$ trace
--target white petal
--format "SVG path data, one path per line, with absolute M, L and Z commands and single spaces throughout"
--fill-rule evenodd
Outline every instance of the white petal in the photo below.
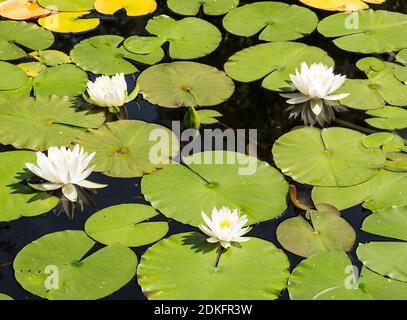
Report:
M 330 96 L 328 96 L 323 99 L 333 101 L 338 101 L 343 99 L 349 96 L 351 94 L 345 93 L 336 95 Z
M 44 191 L 51 191 L 59 189 L 62 187 L 62 184 L 45 183 L 42 183 L 38 184 L 30 184 L 30 186 L 37 190 Z
M 76 202 L 78 195 L 77 191 L 75 186 L 71 184 L 67 184 L 62 187 L 62 191 L 65 197 L 69 200 L 73 202 Z
M 92 182 L 87 180 L 84 180 L 77 184 L 84 188 L 93 189 L 104 188 L 108 186 L 109 185 L 104 184 L 100 184 Z
M 306 102 L 310 100 L 311 98 L 309 96 L 301 95 L 302 96 L 292 98 L 287 101 L 288 104 L 298 104 Z
M 310 101 L 311 105 L 311 109 L 314 114 L 318 116 L 322 111 L 323 107 L 323 101 L 319 99 L 314 99 Z

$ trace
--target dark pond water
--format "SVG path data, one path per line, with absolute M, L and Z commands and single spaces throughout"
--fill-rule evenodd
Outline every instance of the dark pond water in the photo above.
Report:
M 217 108 L 223 115 L 221 127 L 257 129 L 259 142 L 259 157 L 271 162 L 271 148 L 274 140 L 300 123 L 295 121 L 288 120 L 285 101 L 276 94 L 260 88 L 259 83 L 247 84 L 237 83 L 235 93 L 231 99 Z M 0 223 L 0 292 L 5 293 L 17 299 L 39 299 L 22 288 L 15 280 L 12 265 L 15 256 L 21 249 L 32 241 L 48 233 L 65 230 L 82 230 L 87 219 L 95 210 L 89 210 L 85 213 L 77 212 L 73 220 L 68 219 L 65 215 L 56 215 L 52 213 L 33 218 L 23 218 L 10 223 Z M 115 34 L 127 37 L 131 35 L 145 33 L 144 28 L 150 16 L 130 18 L 121 12 L 112 17 L 101 16 L 103 23 L 93 32 L 72 36 L 57 36 L 53 49 L 69 52 L 75 44 L 86 38 L 101 34 Z M 100 190 L 95 199 L 99 210 L 112 205 L 124 203 L 146 203 L 140 191 L 140 179 L 115 179 L 96 174 L 91 181 L 109 184 L 108 188 Z M 316 32 L 300 40 L 300 41 L 320 47 L 325 50 L 336 60 L 337 71 L 350 77 L 364 77 L 358 73 L 354 65 L 361 56 L 339 50 L 330 41 L 326 40 Z M 134 102 L 128 106 L 129 117 L 162 124 L 170 128 L 171 121 L 182 119 L 184 110 L 170 110 L 155 107 L 138 98 L 139 109 Z M 228 57 L 240 50 L 257 43 L 255 38 L 244 39 L 224 33 L 223 43 L 213 54 L 197 61 L 222 69 Z M 285 214 L 278 219 L 257 225 L 249 234 L 271 241 L 280 248 L 275 235 L 277 225 L 284 219 L 296 214 L 295 209 L 291 206 Z M 134 278 L 129 284 L 106 299 L 145 299 Z M 362 221 L 370 213 L 358 206 L 343 212 L 344 217 L 352 224 L 355 229 L 359 231 Z M 375 8 L 407 13 L 407 2 L 403 0 L 387 0 L 386 3 Z M 356 111 L 341 114 L 343 120 L 362 125 L 362 114 Z M 170 234 L 192 230 L 192 228 L 170 220 Z M 379 241 L 385 239 L 358 231 L 358 242 Z M 166 14 L 177 17 L 166 8 L 165 1 L 158 0 L 159 10 L 153 15 Z M 208 20 L 222 30 L 221 22 L 222 18 L 209 18 L 205 16 L 204 19 Z M 290 259 L 292 268 L 296 266 L 301 258 L 286 252 Z M 139 259 L 148 247 L 134 249 Z M 350 254 L 354 263 L 359 266 L 354 249 Z M 326 16 L 327 12 L 317 11 L 320 18 Z M 287 292 L 283 292 L 281 299 L 288 299 Z M 391 60 L 392 56 L 384 54 L 383 59 Z M 163 216 L 158 216 L 156 220 L 169 220 Z M 256 1 L 241 0 L 242 4 Z M 298 1 L 281 1 L 292 4 Z

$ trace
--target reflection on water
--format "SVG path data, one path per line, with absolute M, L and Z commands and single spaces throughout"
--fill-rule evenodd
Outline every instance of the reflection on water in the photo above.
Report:
M 221 120 L 224 126 L 235 128 L 257 128 L 260 146 L 259 155 L 262 159 L 270 161 L 270 150 L 275 139 L 300 123 L 288 119 L 285 101 L 276 94 L 260 88 L 259 83 L 247 84 L 237 83 L 235 93 L 231 99 L 217 108 L 224 116 Z M 57 216 L 53 214 L 32 218 L 23 218 L 11 223 L 0 223 L 0 292 L 8 294 L 17 299 L 38 299 L 21 288 L 15 280 L 11 263 L 20 249 L 32 241 L 45 234 L 70 229 L 83 229 L 84 223 L 92 212 L 76 213 L 74 220 L 70 220 L 64 215 Z M 103 22 L 96 31 L 74 36 L 58 35 L 53 48 L 67 52 L 82 39 L 101 34 L 116 34 L 124 37 L 145 33 L 144 28 L 150 16 L 129 19 L 121 12 L 112 17 L 103 17 Z M 109 184 L 108 188 L 99 190 L 95 198 L 99 209 L 122 203 L 145 203 L 140 191 L 140 179 L 115 179 L 96 174 L 92 181 Z M 363 77 L 354 66 L 361 55 L 340 51 L 316 32 L 300 41 L 320 47 L 325 50 L 335 59 L 338 71 L 350 77 Z M 138 103 L 141 108 L 136 107 L 135 102 L 129 105 L 129 114 L 131 119 L 138 119 L 170 126 L 172 120 L 181 120 L 185 110 L 173 110 L 155 107 L 140 99 Z M 221 69 L 229 56 L 242 49 L 258 43 L 255 37 L 246 39 L 226 34 L 221 45 L 213 54 L 197 61 L 215 66 Z M 283 219 L 296 214 L 291 207 L 286 214 L 278 219 L 258 225 L 250 235 L 270 240 L 280 247 L 275 236 L 276 227 Z M 108 298 L 113 299 L 145 299 L 135 280 Z M 368 212 L 358 207 L 344 211 L 344 216 L 357 230 Z M 387 0 L 386 4 L 373 7 L 407 13 L 407 2 L 403 0 Z M 360 111 L 353 111 L 340 115 L 347 120 L 362 124 Z M 170 220 L 170 233 L 177 233 L 193 229 Z M 359 231 L 358 241 L 363 242 L 378 238 Z M 168 14 L 164 0 L 159 0 L 160 8 L 156 14 Z M 205 18 L 221 29 L 221 18 Z M 293 267 L 301 259 L 288 253 Z M 146 248 L 142 247 L 135 250 L 139 258 Z M 318 12 L 320 18 L 327 16 L 326 12 Z M 152 220 L 167 220 L 162 215 Z M 391 59 L 390 55 L 384 55 L 384 59 Z M 282 298 L 288 298 L 285 291 Z M 292 0 L 285 3 L 298 3 Z M 245 0 L 241 3 L 253 2 Z M 146 67 L 140 67 L 141 71 Z

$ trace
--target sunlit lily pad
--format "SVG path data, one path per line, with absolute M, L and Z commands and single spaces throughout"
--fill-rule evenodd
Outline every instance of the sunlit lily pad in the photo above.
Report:
M 55 50 L 44 50 L 40 51 L 36 51 L 29 54 L 29 56 L 37 60 L 41 63 L 48 66 L 52 66 L 51 67 L 63 64 L 67 64 L 71 62 L 69 55 L 68 55 L 63 52 Z
M 294 73 L 296 68 L 300 66 L 303 61 L 309 64 L 316 63 L 322 63 L 329 66 L 333 66 L 334 62 L 327 54 L 326 52 L 319 48 L 305 45 L 301 43 L 287 42 L 276 42 L 257 45 L 245 49 L 231 56 L 224 67 L 227 74 L 232 78 L 241 82 L 251 82 L 263 79 L 262 84 L 263 87 L 270 90 L 279 91 L 291 87 L 290 80 L 290 74 Z
M 164 53 L 161 48 L 149 54 L 144 55 L 132 53 L 128 51 L 121 45 L 124 40 L 123 37 L 112 35 L 106 35 L 102 36 L 97 36 L 84 40 L 75 46 L 70 55 L 73 62 L 86 71 L 92 72 L 96 74 L 113 75 L 117 73 L 131 74 L 136 72 L 137 68 L 128 60 L 132 60 L 146 64 L 154 64 L 160 61 L 164 57 Z
M 103 248 L 90 255 L 86 256 L 96 243 L 82 231 L 63 231 L 45 235 L 29 244 L 18 253 L 13 264 L 16 278 L 24 289 L 40 297 L 51 300 L 93 300 L 103 298 L 117 291 L 131 280 L 135 275 L 137 263 L 137 258 L 132 250 L 124 246 L 117 244 Z M 58 288 L 52 289 L 46 287 L 45 283 L 51 272 L 58 272 Z M 48 272 L 47 266 L 52 271 Z
M 166 128 L 159 125 L 146 123 L 142 121 L 128 120 L 122 120 L 107 124 L 96 130 L 91 130 L 77 138 L 76 142 L 83 146 L 88 152 L 97 152 L 92 164 L 96 166 L 95 170 L 102 172 L 109 176 L 125 178 L 142 176 L 160 169 L 170 163 L 177 153 L 179 149 L 179 144 L 175 134 Z M 162 141 L 163 150 L 158 150 L 155 154 L 154 147 L 160 147 L 160 141 L 154 140 L 155 133 L 159 137 L 164 135 L 163 139 L 169 139 L 166 141 Z
M 0 301 L 13 300 L 13 298 L 5 294 L 0 293 Z
M 381 10 L 365 10 L 359 12 L 353 17 L 346 13 L 340 13 L 329 16 L 320 22 L 318 26 L 318 31 L 326 37 L 336 38 L 333 42 L 340 48 L 347 51 L 365 53 L 380 53 L 396 51 L 407 47 L 407 15 L 400 13 Z
M 137 54 L 148 54 L 158 49 L 167 42 L 169 42 L 169 54 L 174 59 L 193 59 L 202 57 L 207 55 L 214 51 L 219 45 L 222 39 L 221 33 L 215 26 L 204 20 L 192 17 L 185 18 L 178 21 L 165 15 L 161 15 L 153 18 L 148 22 L 146 29 L 150 34 L 158 37 L 151 37 L 133 36 L 127 39 L 124 44 L 126 49 Z M 205 41 L 201 41 L 203 33 L 205 36 Z
M 365 58 L 358 61 L 357 65 L 360 70 L 364 71 L 367 75 L 368 79 L 364 80 L 352 79 L 348 79 L 345 83 L 336 93 L 349 93 L 348 97 L 340 101 L 342 104 L 352 108 L 366 110 L 382 108 L 387 103 L 394 106 L 403 106 L 407 105 L 407 86 L 396 78 L 394 74 L 397 65 L 392 63 L 386 63 L 376 58 Z
M 386 170 L 382 170 L 375 176 L 371 179 L 359 185 L 347 187 L 315 187 L 311 195 L 315 203 L 329 203 L 341 210 L 354 206 L 361 203 L 364 207 L 373 211 L 389 208 L 393 206 L 400 206 L 407 205 L 407 175 L 404 173 L 391 172 Z
M 369 8 L 369 3 L 374 4 L 381 4 L 386 0 L 298 0 L 305 4 L 312 7 L 324 10 L 333 11 L 354 11 L 361 10 Z
M 47 69 L 47 66 L 39 62 L 29 62 L 25 63 L 22 63 L 18 65 L 17 66 L 26 73 L 27 76 L 32 77 L 37 77 L 41 71 Z
M 380 168 L 384 167 L 385 159 L 385 154 L 379 149 L 368 149 L 362 146 L 361 140 L 365 137 L 360 132 L 342 128 L 330 128 L 321 130 L 316 128 L 307 127 L 289 132 L 278 139 L 273 146 L 273 152 L 274 160 L 283 173 L 291 177 L 298 182 L 318 186 L 349 186 L 358 184 L 368 180 L 378 174 Z M 339 209 L 334 203 L 327 201 L 319 201 L 315 203 L 328 203 L 333 205 Z
M 318 16 L 310 10 L 306 8 L 294 5 L 289 5 L 285 3 L 267 1 L 253 3 L 242 6 L 228 13 L 223 20 L 223 24 L 226 30 L 231 33 L 239 36 L 250 37 L 255 35 L 260 32 L 259 40 L 270 41 L 284 41 L 295 40 L 313 32 L 316 28 L 318 23 Z
M 37 216 L 52 210 L 58 203 L 58 199 L 50 196 L 44 193 L 39 193 L 30 187 L 21 182 L 29 176 L 25 170 L 25 163 L 31 163 L 35 162 L 36 156 L 34 152 L 26 151 L 14 151 L 10 152 L 0 152 L 0 221 L 10 221 L 18 219 L 22 217 L 28 217 Z
M 32 80 L 30 77 L 27 82 L 24 86 L 17 89 L 7 90 L 0 90 L 0 102 L 5 101 L 10 99 L 14 99 L 29 96 L 32 90 Z
M 370 110 L 366 113 L 374 118 L 369 118 L 365 120 L 368 124 L 374 127 L 386 130 L 397 130 L 407 128 L 407 110 L 402 108 L 386 106 L 382 108 L 374 110 Z
M 288 184 L 280 173 L 265 162 L 256 159 L 239 153 L 217 151 L 211 152 L 198 153 L 184 159 L 188 166 L 174 164 L 150 175 L 145 176 L 142 181 L 142 192 L 147 200 L 158 210 L 166 216 L 186 224 L 197 226 L 202 223 L 201 212 L 211 213 L 214 207 L 220 208 L 226 206 L 232 209 L 237 209 L 241 215 L 246 214 L 250 224 L 256 223 L 272 219 L 282 214 L 286 209 L 286 196 L 288 192 Z
M 0 76 L 0 94 L 2 90 L 3 91 L 13 90 L 18 89 L 23 87 L 27 84 L 29 80 L 25 72 L 18 67 L 12 64 L 6 62 L 0 61 L 0 74 L 4 76 Z
M 321 205 L 318 210 L 310 210 L 306 213 L 310 218 L 309 222 L 301 216 L 289 218 L 283 221 L 278 227 L 276 233 L 278 240 L 286 250 L 303 257 L 308 257 L 320 254 L 326 251 L 332 251 L 339 250 L 348 251 L 353 247 L 356 238 L 356 234 L 353 228 L 346 220 L 341 217 L 339 212 L 333 207 L 326 205 Z
M 79 96 L 86 90 L 88 79 L 86 72 L 72 64 L 66 64 L 48 68 L 40 72 L 38 76 L 34 80 L 34 89 L 35 95 L 39 95 L 48 96 L 52 95 L 63 96 Z
M 106 245 L 118 243 L 128 247 L 136 247 L 149 244 L 159 240 L 167 234 L 168 230 L 168 222 L 151 222 L 145 221 L 159 214 L 150 206 L 138 204 L 122 204 L 103 209 L 90 217 L 85 224 L 85 230 L 88 235 L 97 241 Z
M 407 284 L 402 282 L 386 278 L 375 273 L 366 268 L 362 269 L 359 282 L 357 282 L 358 277 L 355 273 L 353 263 L 344 252 L 336 251 L 338 252 L 327 252 L 317 256 L 314 256 L 302 261 L 293 271 L 289 281 L 289 290 L 290 298 L 294 300 L 396 300 L 398 299 L 403 300 L 407 299 Z
M 97 27 L 100 23 L 100 18 L 82 18 L 91 12 L 89 11 L 82 11 L 80 12 L 59 12 L 39 19 L 38 23 L 46 29 L 54 32 L 63 33 L 77 33 L 82 32 L 89 31 Z
M 398 135 L 394 133 L 386 132 L 380 132 L 371 134 L 362 139 L 362 143 L 364 147 L 371 149 L 372 148 L 377 148 L 381 147 L 385 153 L 392 152 L 396 152 L 401 150 L 405 145 L 404 139 Z
M 98 109 L 93 111 L 88 109 L 79 110 L 75 107 L 72 99 L 57 96 L 45 97 L 39 96 L 35 98 L 30 97 L 10 100 L 0 103 L 0 143 L 7 145 L 10 144 L 19 149 L 46 150 L 52 146 L 69 146 L 73 139 L 89 128 L 98 128 L 104 123 L 105 119 L 104 113 Z
M 0 3 L 0 16 L 8 19 L 15 20 L 27 20 L 40 17 L 45 16 L 52 12 L 42 7 L 38 4 L 36 0 L 7 0 Z
M 222 254 L 218 266 L 215 268 L 217 254 L 216 245 L 208 243 L 203 235 L 196 233 L 181 233 L 161 241 L 149 248 L 142 257 L 137 273 L 140 286 L 147 297 L 152 300 L 204 300 L 208 299 L 219 300 L 232 300 L 249 299 L 268 300 L 277 299 L 286 285 L 289 274 L 289 262 L 282 250 L 278 249 L 270 242 L 252 237 L 248 242 L 242 243 L 241 248 L 233 247 Z
M 357 256 L 364 266 L 377 273 L 395 280 L 407 282 L 407 243 L 403 242 L 373 242 L 365 244 L 360 244 L 357 250 Z
M 151 103 L 170 108 L 201 106 L 212 106 L 217 105 L 229 99 L 233 93 L 235 88 L 233 81 L 222 72 L 213 67 L 195 62 L 173 62 L 150 67 L 141 74 L 138 80 L 140 91 L 144 98 Z
M 212 15 L 216 16 L 225 14 L 238 6 L 240 0 L 224 0 L 220 1 L 216 0 L 191 0 L 187 1 L 183 0 L 167 0 L 167 4 L 170 10 L 182 15 L 188 15 L 192 16 L 197 15 L 201 7 L 203 8 L 203 12 L 208 15 Z
M 387 209 L 377 211 L 370 215 L 363 221 L 362 230 L 370 233 L 375 234 L 386 237 L 407 241 L 407 207 L 400 207 L 394 206 Z
M 128 16 L 140 16 L 148 14 L 153 12 L 157 9 L 157 4 L 155 0 L 95 0 L 95 8 L 98 12 L 109 15 L 112 15 L 119 10 L 124 9 Z
M 399 172 L 407 172 L 407 153 L 404 151 L 407 151 L 407 150 L 406 146 L 402 145 L 404 146 L 399 148 L 405 152 L 390 152 L 386 153 L 387 160 L 384 168 L 390 171 Z M 403 142 L 404 144 L 404 139 Z
M 401 50 L 396 56 L 396 60 L 401 63 L 403 64 L 407 64 L 407 49 L 403 49 L 405 50 Z
M 208 124 L 206 125 L 218 123 L 220 121 L 216 118 L 222 117 L 222 114 L 219 112 L 215 110 L 205 109 L 201 110 L 198 110 L 197 113 L 199 117 L 201 125 L 202 124 Z
M 22 58 L 26 56 L 26 53 L 20 46 L 36 50 L 42 50 L 46 49 L 52 45 L 54 41 L 53 34 L 49 31 L 42 28 L 32 23 L 27 23 L 23 21 L 0 21 L 0 60 L 12 60 Z
M 77 11 L 84 11 L 91 10 L 93 9 L 95 0 L 38 0 L 38 2 L 42 7 L 47 8 L 54 11 L 68 11 L 72 12 Z

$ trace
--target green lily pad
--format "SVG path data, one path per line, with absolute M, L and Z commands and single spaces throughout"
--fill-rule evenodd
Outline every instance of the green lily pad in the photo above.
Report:
M 403 138 L 396 134 L 388 132 L 379 132 L 377 133 L 371 134 L 362 139 L 363 146 L 369 149 L 375 149 L 381 147 L 385 153 L 390 152 L 396 152 L 401 150 L 405 145 Z
M 199 117 L 201 125 L 202 124 L 207 124 L 205 125 L 215 124 L 219 122 L 218 117 L 222 117 L 223 115 L 219 112 L 215 110 L 205 109 L 201 110 L 198 110 L 197 113 Z
M 170 108 L 186 107 L 205 106 L 212 106 L 220 104 L 231 97 L 235 88 L 233 81 L 222 72 L 215 68 L 210 66 L 194 62 L 175 62 L 171 63 L 161 64 L 149 68 L 142 73 L 138 79 L 138 83 L 140 87 L 140 92 L 146 100 L 153 104 Z
M 103 248 L 84 258 L 96 243 L 82 231 L 72 231 L 68 230 L 45 235 L 24 247 L 17 255 L 13 265 L 15 272 L 16 279 L 24 289 L 40 297 L 51 300 L 93 300 L 105 297 L 120 289 L 134 277 L 138 259 L 132 250 L 124 246 L 117 244 Z M 56 282 L 58 289 L 47 288 L 45 284 L 50 274 L 46 270 L 50 265 L 60 280 Z
M 0 89 L 0 103 L 7 100 L 20 98 L 30 96 L 30 94 L 32 90 L 32 82 L 33 82 L 31 78 L 29 78 L 26 84 L 22 87 L 17 89 L 1 91 Z
M 357 256 L 364 266 L 377 273 L 395 280 L 407 282 L 407 243 L 399 242 L 373 242 L 365 244 L 360 244 L 357 250 Z
M 35 50 L 41 50 L 46 49 L 52 45 L 54 41 L 53 34 L 49 31 L 42 28 L 32 23 L 28 23 L 21 21 L 0 21 L 0 60 L 13 60 L 25 57 L 28 54 L 19 46 L 21 46 Z
M 278 249 L 270 242 L 255 238 L 241 244 L 240 248 L 232 247 L 222 254 L 217 267 L 215 267 L 217 255 L 216 245 L 208 243 L 203 235 L 196 233 L 181 233 L 165 239 L 150 247 L 142 257 L 137 273 L 139 283 L 145 295 L 151 300 L 204 300 L 208 299 L 219 300 L 240 300 L 249 299 L 268 300 L 277 299 L 286 285 L 289 274 L 289 262 L 282 250 Z
M 368 78 L 367 80 L 349 79 L 344 84 L 336 93 L 349 93 L 349 96 L 339 101 L 344 105 L 356 109 L 366 110 L 382 108 L 384 107 L 386 103 L 396 106 L 403 106 L 407 105 L 407 85 L 399 81 L 394 75 L 397 65 L 391 63 L 387 63 L 375 58 L 365 58 L 357 62 L 358 68 L 365 72 Z
M 169 53 L 172 59 L 193 59 L 203 57 L 214 51 L 219 45 L 222 39 L 220 31 L 212 24 L 204 20 L 192 17 L 185 18 L 178 21 L 165 15 L 160 15 L 149 20 L 146 29 L 151 35 L 155 35 L 156 37 L 133 36 L 127 39 L 124 44 L 125 48 L 131 52 L 138 54 L 150 54 L 155 51 L 160 49 L 162 45 L 169 42 Z M 205 36 L 205 41 L 201 41 L 203 33 Z
M 27 76 L 32 77 L 37 77 L 40 72 L 48 68 L 47 67 L 47 66 L 39 62 L 28 62 L 26 63 L 22 63 L 18 65 L 17 66 L 26 73 Z
M 25 86 L 29 81 L 29 80 L 25 72 L 18 67 L 12 64 L 6 62 L 0 61 L 0 72 L 3 76 L 0 77 L 0 92 L 19 89 Z
M 351 261 L 344 252 L 336 251 L 330 251 L 304 260 L 294 269 L 290 278 L 288 288 L 291 300 L 399 300 L 407 299 L 407 284 L 402 282 L 386 278 L 375 273 L 366 268 L 362 269 L 359 281 L 357 281 L 358 276 L 354 271 Z
M 0 292 L 0 301 L 13 300 L 13 298 L 5 294 L 1 294 Z
M 86 72 L 72 64 L 64 64 L 48 68 L 40 72 L 38 76 L 34 80 L 34 89 L 35 95 L 49 96 L 53 95 L 62 96 L 68 96 L 72 97 L 81 95 L 86 89 L 88 81 L 88 77 Z
M 301 216 L 285 219 L 278 227 L 276 233 L 278 240 L 286 250 L 303 257 L 308 257 L 320 254 L 326 251 L 340 250 L 349 251 L 354 245 L 356 238 L 356 234 L 353 228 L 346 220 L 341 217 L 339 212 L 334 208 L 323 204 L 318 211 L 314 210 L 310 210 L 306 213 L 311 217 L 309 222 Z
M 386 237 L 407 241 L 407 207 L 403 206 L 398 207 L 394 206 L 389 208 L 377 211 L 370 215 L 363 221 L 362 230 L 370 233 L 375 234 Z
M 161 48 L 149 54 L 135 54 L 128 51 L 121 45 L 124 40 L 123 37 L 112 35 L 104 35 L 90 38 L 84 40 L 75 46 L 70 55 L 73 62 L 86 71 L 89 71 L 96 74 L 113 75 L 117 73 L 131 74 L 137 72 L 137 68 L 129 60 L 139 62 L 145 64 L 154 64 L 162 60 L 164 53 Z
M 72 12 L 79 11 L 84 11 L 91 10 L 94 8 L 94 4 L 95 0 L 37 0 L 40 5 L 45 8 L 48 8 L 52 10 L 61 12 L 64 11 L 68 11 Z
M 384 153 L 379 149 L 368 149 L 362 146 L 361 140 L 366 136 L 359 132 L 343 128 L 330 128 L 321 130 L 316 128 L 307 127 L 289 132 L 278 139 L 275 143 L 272 150 L 275 163 L 282 171 L 286 175 L 301 183 L 317 186 L 331 187 L 336 186 L 341 187 L 355 185 L 368 180 L 375 176 L 384 165 L 386 159 Z M 328 203 L 333 205 L 339 209 L 335 204 L 328 201 L 319 201 L 315 203 Z M 303 141 L 307 141 L 306 145 Z
M 183 15 L 187 15 L 193 16 L 198 14 L 202 5 L 203 11 L 206 15 L 211 15 L 216 16 L 225 14 L 235 8 L 239 5 L 239 0 L 224 0 L 220 1 L 216 0 L 191 0 L 187 1 L 183 0 L 167 0 L 167 5 L 169 9 L 176 13 Z
M 233 152 L 217 151 L 198 153 L 183 159 L 187 166 L 174 164 L 143 178 L 141 186 L 143 195 L 154 207 L 166 216 L 186 224 L 197 226 L 203 222 L 201 212 L 211 213 L 214 207 L 220 208 L 226 206 L 232 209 L 237 209 L 241 215 L 247 215 L 250 224 L 270 220 L 282 214 L 287 209 L 286 198 L 288 191 L 288 185 L 283 176 L 275 169 L 265 162 L 257 160 L 256 158 Z
M 285 3 L 267 1 L 265 2 L 256 2 L 242 6 L 228 13 L 223 20 L 223 24 L 226 30 L 231 33 L 239 36 L 250 37 L 255 35 L 260 32 L 259 40 L 266 41 L 286 41 L 295 40 L 313 32 L 316 28 L 318 24 L 318 19 L 317 15 L 307 8 L 294 5 L 289 5 Z
M 320 22 L 318 26 L 318 31 L 326 37 L 336 38 L 333 42 L 340 48 L 347 51 L 365 53 L 380 53 L 396 51 L 407 47 L 407 15 L 400 13 L 381 10 L 365 10 L 357 12 L 357 19 L 351 19 L 349 13 L 340 13 L 329 16 Z
M 386 164 L 384 168 L 387 170 L 397 172 L 406 172 L 407 170 L 407 153 L 403 152 L 388 152 L 386 155 L 387 159 Z M 406 146 L 403 146 L 403 148 L 399 148 L 406 152 Z
M 169 228 L 167 222 L 142 222 L 159 214 L 150 206 L 138 204 L 122 204 L 103 209 L 90 217 L 85 224 L 85 230 L 88 235 L 97 241 L 106 245 L 111 245 L 117 243 L 129 247 L 136 247 L 146 245 L 157 241 L 164 237 L 167 233 Z
M 69 56 L 63 52 L 55 50 L 42 50 L 40 51 L 36 51 L 29 54 L 29 56 L 37 60 L 44 65 L 53 67 L 59 65 L 71 63 L 71 60 Z
M 25 163 L 34 163 L 36 159 L 35 153 L 28 151 L 14 151 L 10 152 L 0 152 L 0 221 L 9 221 L 16 220 L 22 217 L 28 217 L 37 216 L 50 211 L 59 204 L 57 197 L 52 197 L 45 193 L 39 192 L 22 183 L 23 179 L 29 176 L 25 170 Z
M 309 64 L 316 63 L 322 63 L 329 66 L 333 66 L 334 62 L 327 54 L 326 52 L 319 48 L 305 45 L 301 43 L 287 42 L 277 42 L 261 44 L 250 47 L 238 52 L 229 58 L 224 67 L 227 75 L 236 80 L 242 82 L 251 82 L 263 79 L 262 86 L 267 89 L 277 91 L 281 91 L 292 86 L 290 82 L 290 74 L 294 74 L 296 69 L 300 67 L 301 63 L 305 62 Z
M 105 121 L 105 115 L 100 109 L 94 110 L 84 109 L 79 111 L 75 106 L 73 100 L 66 97 L 60 97 L 56 96 L 46 97 L 39 96 L 35 98 L 29 97 L 18 99 L 8 100 L 0 103 L 0 143 L 7 145 L 10 144 L 19 149 L 44 150 L 48 150 L 52 146 L 69 146 L 74 139 L 76 137 L 89 128 L 99 128 Z
M 405 50 L 401 50 L 396 56 L 396 60 L 401 63 L 403 64 L 407 64 L 407 49 L 403 49 Z
M 361 203 L 367 209 L 374 211 L 385 209 L 394 206 L 400 206 L 407 205 L 407 177 L 405 173 L 393 172 L 382 170 L 378 174 L 371 179 L 358 185 L 347 187 L 317 187 L 313 189 L 312 198 L 315 203 L 327 203 L 331 204 L 340 210 L 346 209 Z
M 369 118 L 365 120 L 368 124 L 374 127 L 386 130 L 397 130 L 407 128 L 407 110 L 396 107 L 386 106 L 382 108 L 368 111 L 365 113 L 375 118 Z
M 171 163 L 172 159 L 179 152 L 179 144 L 175 134 L 166 128 L 159 125 L 146 123 L 142 121 L 128 120 L 122 120 L 109 123 L 96 130 L 91 130 L 79 136 L 75 141 L 82 146 L 89 152 L 97 152 L 93 162 L 96 171 L 102 172 L 108 176 L 124 178 L 139 177 L 162 168 Z M 162 141 L 154 140 L 155 133 L 159 139 L 166 139 Z

